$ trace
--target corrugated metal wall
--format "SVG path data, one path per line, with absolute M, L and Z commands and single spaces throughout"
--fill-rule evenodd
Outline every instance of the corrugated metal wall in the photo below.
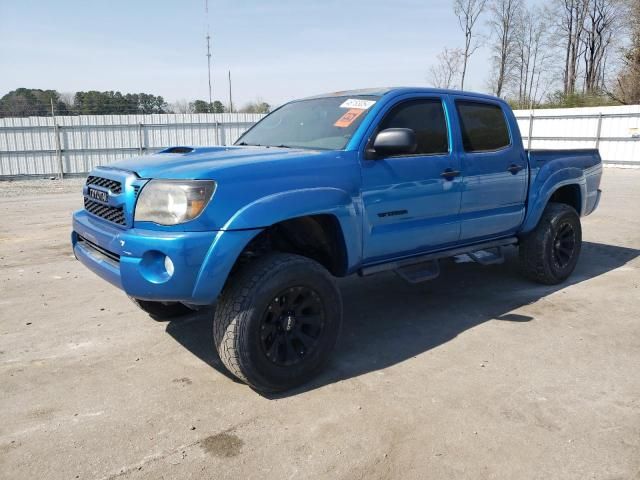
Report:
M 173 145 L 203 146 L 232 144 L 243 132 L 264 115 L 235 113 L 231 114 L 175 114 L 63 116 L 54 118 L 48 117 L 11 118 L 0 119 L 0 176 L 33 175 L 54 175 L 59 173 L 61 167 L 66 174 L 86 173 L 98 164 L 107 164 L 130 156 L 154 152 Z
M 529 135 L 531 135 L 530 148 L 538 149 L 598 148 L 605 162 L 640 166 L 640 105 L 627 106 L 595 107 L 580 108 L 537 110 L 533 111 L 523 110 L 515 111 L 525 146 L 529 145 Z
M 154 114 L 144 115 L 69 116 L 52 118 L 48 117 L 8 118 L 0 119 L 0 176 L 35 175 L 57 175 L 61 169 L 70 174 L 86 173 L 99 164 L 106 164 L 130 156 L 154 152 L 166 147 L 176 145 L 203 146 L 232 144 L 246 129 L 261 118 L 262 114 Z M 640 166 L 640 106 L 630 106 L 526 111 L 515 111 L 525 145 L 534 148 L 599 148 L 604 160 L 609 163 L 623 163 Z

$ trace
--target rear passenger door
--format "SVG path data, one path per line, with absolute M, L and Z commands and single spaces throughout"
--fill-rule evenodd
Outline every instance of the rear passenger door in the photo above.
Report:
M 459 215 L 461 188 L 458 159 L 454 154 L 448 129 L 447 112 L 442 98 L 430 96 L 421 98 L 411 94 L 410 98 L 400 99 L 381 113 L 368 135 L 370 145 L 377 132 L 390 128 L 410 128 L 416 133 L 417 149 L 413 154 L 398 155 L 362 160 L 362 199 L 365 211 L 364 226 L 364 254 L 366 262 L 378 261 L 390 256 L 399 256 L 431 250 L 458 241 L 460 228 Z
M 527 162 L 517 131 L 511 131 L 501 103 L 473 98 L 457 97 L 454 101 L 460 134 L 459 143 L 463 188 L 460 213 L 461 217 L 461 242 L 474 241 L 512 234 L 518 229 L 524 217 L 527 186 Z

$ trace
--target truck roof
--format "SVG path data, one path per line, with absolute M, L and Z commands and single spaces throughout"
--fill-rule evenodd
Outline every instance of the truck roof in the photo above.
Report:
M 421 93 L 444 94 L 454 94 L 477 97 L 489 100 L 503 100 L 491 95 L 474 92 L 463 91 L 451 89 L 443 89 L 423 87 L 378 87 L 374 88 L 359 89 L 339 91 L 310 96 L 303 99 L 305 100 L 330 97 L 363 96 L 371 95 L 376 96 L 384 96 L 388 94 L 398 95 L 408 93 Z

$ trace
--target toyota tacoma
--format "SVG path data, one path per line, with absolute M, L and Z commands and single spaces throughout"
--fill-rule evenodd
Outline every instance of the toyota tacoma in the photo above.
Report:
M 437 277 L 442 258 L 465 255 L 482 264 L 502 262 L 504 246 L 517 246 L 523 274 L 543 284 L 559 284 L 573 272 L 581 250 L 581 217 L 595 211 L 600 198 L 601 160 L 597 150 L 525 150 L 514 114 L 506 102 L 491 96 L 455 91 L 420 88 L 391 88 L 339 92 L 293 101 L 278 108 L 249 129 L 233 146 L 177 147 L 94 168 L 83 187 L 84 208 L 73 214 L 72 244 L 75 255 L 88 268 L 123 291 L 153 317 L 168 318 L 214 303 L 213 339 L 221 360 L 231 373 L 260 392 L 284 391 L 308 380 L 323 366 L 336 342 L 342 320 L 342 301 L 335 277 L 393 271 L 412 284 Z

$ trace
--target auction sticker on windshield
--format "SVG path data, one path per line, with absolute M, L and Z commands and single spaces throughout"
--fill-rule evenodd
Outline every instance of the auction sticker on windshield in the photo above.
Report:
M 357 118 L 366 110 L 353 108 L 344 113 L 334 124 L 335 127 L 345 128 L 350 126 L 355 120 Z
M 365 110 L 369 108 L 377 102 L 373 100 L 359 99 L 348 99 L 340 105 L 340 108 L 354 109 L 358 109 Z

